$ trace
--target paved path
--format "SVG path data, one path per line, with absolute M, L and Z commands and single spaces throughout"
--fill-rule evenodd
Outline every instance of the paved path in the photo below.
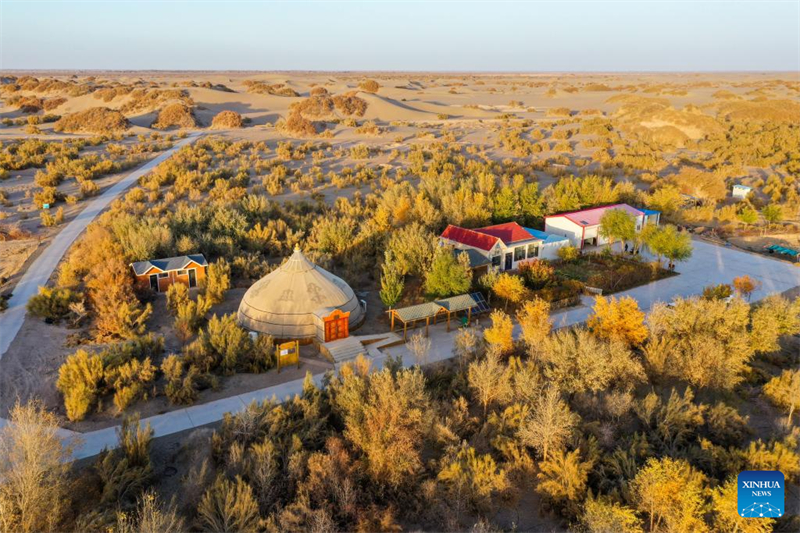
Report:
M 734 277 L 747 274 L 762 282 L 762 288 L 753 294 L 752 300 L 756 301 L 771 293 L 781 292 L 800 285 L 800 268 L 788 263 L 699 241 L 694 241 L 694 255 L 688 262 L 677 266 L 681 275 L 619 293 L 616 296 L 628 295 L 637 299 L 641 308 L 647 311 L 658 301 L 670 301 L 677 296 L 690 296 L 700 293 L 707 285 L 732 282 Z M 150 424 L 157 438 L 220 421 L 226 413 L 238 413 L 253 401 L 259 402 L 270 399 L 283 401 L 301 393 L 303 378 L 270 387 L 142 419 L 141 424 Z M 116 426 L 81 434 L 61 429 L 62 438 L 74 439 L 77 445 L 73 454 L 74 459 L 93 457 L 105 448 L 111 449 L 117 446 Z M 432 346 L 426 364 L 439 362 L 453 357 L 454 332 L 447 332 L 444 325 L 430 327 Z M 367 345 L 368 355 L 372 358 L 372 369 L 381 369 L 387 355 L 401 356 L 406 367 L 417 363 L 405 344 L 381 350 L 372 345 Z M 585 298 L 585 306 L 554 313 L 553 318 L 555 327 L 566 327 L 584 322 L 591 312 L 591 298 Z M 312 376 L 316 384 L 320 387 L 325 372 L 318 372 Z M 480 317 L 478 329 L 489 325 L 488 317 Z M 519 335 L 519 327 L 515 326 L 515 335 Z M 0 419 L 0 429 L 4 421 Z
M 8 309 L 0 314 L 0 359 L 7 350 L 22 326 L 26 313 L 26 305 L 29 299 L 37 294 L 39 286 L 46 285 L 60 261 L 76 239 L 103 210 L 124 191 L 183 146 L 194 141 L 201 134 L 195 133 L 178 142 L 171 148 L 132 172 L 94 199 L 68 224 L 55 236 L 49 245 L 28 268 L 14 289 L 12 296 L 8 302 Z
M 731 284 L 736 277 L 747 275 L 762 283 L 762 287 L 751 295 L 751 301 L 755 302 L 772 293 L 780 293 L 800 285 L 800 266 L 762 255 L 745 252 L 734 248 L 721 246 L 694 239 L 693 244 L 694 248 L 692 256 L 687 262 L 676 265 L 680 275 L 625 291 L 616 295 L 631 296 L 637 300 L 641 309 L 647 311 L 657 302 L 669 302 L 676 297 L 686 297 L 699 294 L 706 286 L 725 283 Z M 571 325 L 584 322 L 591 312 L 591 307 L 579 307 L 562 312 L 553 318 L 556 327 Z

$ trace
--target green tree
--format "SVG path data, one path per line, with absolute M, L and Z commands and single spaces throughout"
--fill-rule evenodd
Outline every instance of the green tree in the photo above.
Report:
M 523 223 L 530 226 L 540 221 L 544 215 L 544 200 L 539 192 L 537 183 L 526 183 L 521 189 L 519 193 L 520 214 L 522 218 Z
M 380 297 L 382 302 L 387 308 L 391 309 L 400 301 L 404 288 L 404 281 L 403 277 L 395 265 L 391 252 L 387 250 L 385 256 L 385 260 L 382 266 Z
M 659 211 L 665 215 L 671 215 L 678 211 L 683 203 L 683 199 L 679 188 L 673 185 L 666 185 L 653 191 L 647 200 L 647 205 L 651 208 Z
M 737 215 L 739 221 L 746 226 L 754 225 L 758 220 L 758 213 L 755 209 L 748 205 L 745 205 L 739 212 Z
M 519 215 L 519 205 L 516 194 L 510 186 L 506 185 L 501 188 L 494 198 L 494 202 L 492 218 L 495 223 L 500 223 L 515 220 Z
M 679 232 L 675 226 L 671 225 L 665 226 L 660 226 L 654 229 L 645 231 L 645 235 L 646 239 L 645 243 L 649 250 L 657 256 L 660 264 L 662 257 L 666 257 L 669 261 L 669 266 L 673 268 L 676 261 L 684 261 L 691 257 L 692 251 L 691 236 L 685 232 Z
M 770 204 L 761 209 L 761 214 L 763 217 L 767 224 L 766 229 L 769 229 L 771 225 L 775 225 L 782 221 L 784 217 L 783 209 L 780 205 L 776 204 Z
M 629 213 L 621 209 L 609 209 L 602 215 L 600 220 L 599 235 L 607 240 L 607 245 L 609 248 L 617 241 L 625 242 L 633 240 L 636 235 L 636 223 L 634 217 Z
M 469 267 L 467 254 L 459 254 L 457 259 L 451 247 L 440 247 L 436 253 L 430 269 L 426 274 L 424 286 L 426 293 L 429 297 L 436 298 L 446 297 L 466 293 L 470 288 L 472 281 L 471 271 Z

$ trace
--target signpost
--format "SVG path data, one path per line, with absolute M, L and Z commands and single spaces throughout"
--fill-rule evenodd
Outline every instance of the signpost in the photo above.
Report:
M 288 366 L 295 363 L 299 369 L 300 366 L 299 353 L 299 341 L 289 341 L 276 346 L 276 351 L 277 367 L 279 374 L 282 367 Z

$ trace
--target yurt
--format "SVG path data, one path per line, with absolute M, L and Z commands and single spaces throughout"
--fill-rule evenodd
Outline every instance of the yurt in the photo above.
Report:
M 349 285 L 336 276 L 314 264 L 305 257 L 298 246 L 292 256 L 281 266 L 261 279 L 247 290 L 238 308 L 238 322 L 244 327 L 255 332 L 272 335 L 277 339 L 326 342 L 347 337 L 350 331 L 360 325 L 364 318 L 364 309 Z

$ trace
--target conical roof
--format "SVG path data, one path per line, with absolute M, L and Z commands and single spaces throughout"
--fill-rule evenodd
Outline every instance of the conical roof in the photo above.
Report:
M 318 324 L 315 320 L 315 315 L 327 315 L 335 309 L 350 313 L 349 319 L 351 329 L 360 324 L 363 317 L 363 311 L 353 291 L 346 282 L 308 260 L 297 246 L 294 252 L 285 263 L 250 287 L 241 301 L 238 312 L 238 320 L 240 324 L 250 330 L 272 335 L 280 339 L 310 338 L 316 336 Z

